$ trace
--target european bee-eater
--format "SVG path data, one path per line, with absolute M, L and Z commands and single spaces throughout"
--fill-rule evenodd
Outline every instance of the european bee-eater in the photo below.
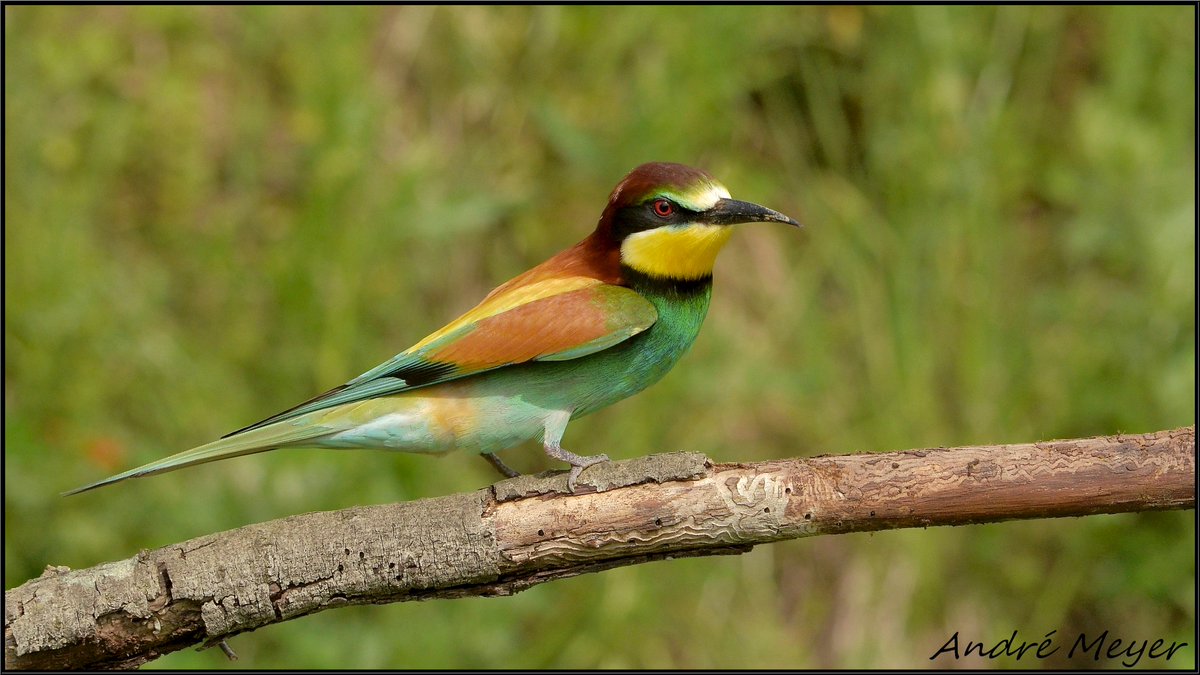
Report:
M 673 163 L 648 163 L 634 169 L 615 188 L 594 232 L 576 245 L 496 288 L 470 311 L 384 363 L 319 396 L 217 440 L 68 492 L 73 494 L 129 478 L 155 474 L 197 464 L 285 447 L 374 448 L 419 453 L 439 453 L 459 449 L 481 454 L 506 475 L 516 475 L 493 454 L 541 434 L 546 455 L 572 465 L 567 484 L 572 492 L 583 468 L 608 459 L 606 455 L 579 456 L 559 446 L 568 422 L 634 394 L 660 379 L 693 343 L 709 306 L 715 257 L 730 237 L 732 224 L 769 220 L 799 226 L 795 220 L 759 205 L 731 199 L 728 190 L 704 171 Z

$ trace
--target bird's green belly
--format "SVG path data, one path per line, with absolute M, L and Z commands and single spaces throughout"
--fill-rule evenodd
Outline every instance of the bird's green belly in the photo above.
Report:
M 706 286 L 685 297 L 647 295 L 660 314 L 651 328 L 606 350 L 568 361 L 534 362 L 502 368 L 478 375 L 361 403 L 361 410 L 336 413 L 343 421 L 348 414 L 360 415 L 363 424 L 326 438 L 319 444 L 329 447 L 377 447 L 410 452 L 442 452 L 453 450 L 487 453 L 496 452 L 542 435 L 546 418 L 559 411 L 569 411 L 574 419 L 631 396 L 659 380 L 671 369 L 695 339 L 708 308 L 711 287 Z

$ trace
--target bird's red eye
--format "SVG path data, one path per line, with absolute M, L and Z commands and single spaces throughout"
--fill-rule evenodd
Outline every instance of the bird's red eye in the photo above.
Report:
M 675 205 L 670 201 L 666 199 L 657 199 L 653 204 L 653 208 L 656 215 L 665 218 L 671 216 L 675 211 Z

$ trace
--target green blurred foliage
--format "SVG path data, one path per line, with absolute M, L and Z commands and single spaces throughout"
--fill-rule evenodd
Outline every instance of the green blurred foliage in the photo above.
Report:
M 50 563 L 82 567 L 204 534 L 295 513 L 469 491 L 495 479 L 479 458 L 294 451 L 236 459 L 64 499 L 57 492 L 211 439 L 341 382 L 399 351 L 474 304 L 490 288 L 586 235 L 616 180 L 643 160 L 675 160 L 708 168 L 737 195 L 795 215 L 808 230 L 747 225 L 721 258 L 709 324 L 678 369 L 646 393 L 570 425 L 567 448 L 622 457 L 688 448 L 729 460 L 1143 432 L 1195 423 L 1195 9 L 1190 7 L 179 7 L 5 7 L 5 587 L 17 586 Z M 1194 511 L 878 533 L 776 543 L 740 557 L 666 561 L 543 585 L 514 597 L 337 609 L 233 639 L 242 666 L 293 668 L 922 667 L 955 630 L 975 641 L 1109 630 L 1123 638 L 1190 640 L 1195 630 Z M 220 652 L 183 650 L 153 663 L 154 668 L 227 668 Z M 957 665 L 1047 667 L 1097 665 L 1062 653 L 1048 661 L 963 661 Z M 552 467 L 533 443 L 507 455 L 523 471 Z M 1140 664 L 1194 668 L 1194 644 L 1169 661 Z

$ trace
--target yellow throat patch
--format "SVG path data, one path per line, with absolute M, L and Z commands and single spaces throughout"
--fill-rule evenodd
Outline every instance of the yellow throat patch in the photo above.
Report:
M 732 227 L 726 226 L 699 224 L 690 224 L 679 226 L 667 226 L 632 234 L 626 237 L 622 243 L 620 253 L 622 262 L 637 271 L 655 277 L 682 280 L 695 280 L 711 275 L 717 254 L 727 242 L 732 233 Z

